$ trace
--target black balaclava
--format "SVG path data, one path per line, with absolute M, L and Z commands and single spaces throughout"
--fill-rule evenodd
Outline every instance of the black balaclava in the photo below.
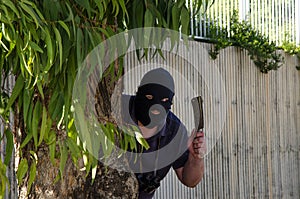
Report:
M 140 85 L 136 94 L 136 97 L 134 101 L 135 111 L 135 118 L 142 123 L 145 127 L 150 128 L 157 126 L 161 127 L 165 123 L 166 117 L 171 107 L 174 94 L 174 81 L 172 77 L 169 72 L 161 68 L 160 68 L 149 71 L 149 72 L 145 74 L 141 81 Z M 154 114 L 150 111 L 158 110 L 160 114 Z M 148 99 L 145 95 L 152 95 L 153 97 L 152 99 Z M 162 100 L 168 98 L 167 102 Z

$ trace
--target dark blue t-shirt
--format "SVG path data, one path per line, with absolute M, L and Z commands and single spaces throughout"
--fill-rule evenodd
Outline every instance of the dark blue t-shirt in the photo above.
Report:
M 148 150 L 143 149 L 142 154 L 142 158 L 140 155 L 135 162 L 134 160 L 136 157 L 129 159 L 130 166 L 134 171 L 139 182 L 139 199 L 149 199 L 153 197 L 155 189 L 159 188 L 160 181 L 166 176 L 170 169 L 170 168 L 177 169 L 184 166 L 188 158 L 189 153 L 187 149 L 187 139 L 188 141 L 187 131 L 185 127 L 177 117 L 169 110 L 165 123 L 155 135 L 151 137 L 146 139 L 146 140 L 150 147 Z M 123 96 L 123 110 L 122 110 L 124 122 L 131 125 L 136 125 L 135 119 L 133 114 L 134 112 L 134 108 L 133 104 L 134 96 Z M 137 142 L 139 150 L 142 148 L 138 142 Z

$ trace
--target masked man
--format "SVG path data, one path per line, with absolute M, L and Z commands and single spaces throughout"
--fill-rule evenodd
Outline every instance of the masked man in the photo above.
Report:
M 131 160 L 130 164 L 137 177 L 139 184 L 139 199 L 148 199 L 152 198 L 156 189 L 160 186 L 160 182 L 167 174 L 172 167 L 174 169 L 179 180 L 185 185 L 189 187 L 194 187 L 200 182 L 203 177 L 204 171 L 204 164 L 203 155 L 206 151 L 206 146 L 203 132 L 197 132 L 193 131 L 189 139 L 186 128 L 176 116 L 170 111 L 174 95 L 174 81 L 170 73 L 162 68 L 158 68 L 150 71 L 144 75 L 138 88 L 136 96 L 127 96 L 127 102 L 123 110 L 125 117 L 124 116 L 125 123 L 137 126 L 150 147 L 147 151 L 140 146 L 140 154 L 137 160 Z

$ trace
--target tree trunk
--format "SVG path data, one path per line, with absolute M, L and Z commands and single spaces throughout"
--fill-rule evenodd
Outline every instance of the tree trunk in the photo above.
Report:
M 30 193 L 26 197 L 29 177 L 26 177 L 23 184 L 19 189 L 19 198 L 43 198 L 47 199 L 60 198 L 64 199 L 67 198 L 93 198 L 110 199 L 127 198 L 133 199 L 137 198 L 138 188 L 138 184 L 134 174 L 107 167 L 98 161 L 97 172 L 94 180 L 92 183 L 91 171 L 87 177 L 86 172 L 79 169 L 83 167 L 83 162 L 81 159 L 76 166 L 69 155 L 68 157 L 62 178 L 56 182 L 56 179 L 59 174 L 59 159 L 56 159 L 55 166 L 50 162 L 48 146 L 44 145 L 39 147 L 37 154 L 38 158 L 36 176 L 36 178 L 32 186 Z M 111 117 L 111 96 L 115 88 L 116 80 L 110 75 L 106 76 L 98 85 L 96 93 L 97 100 L 98 102 L 95 108 L 99 117 L 99 121 L 103 122 L 104 121 L 116 124 L 113 118 Z M 31 156 L 28 152 L 33 145 L 29 145 L 22 149 L 22 153 Z M 57 132 L 58 140 L 64 140 L 66 133 L 64 132 Z M 114 168 L 124 167 L 123 163 L 118 163 L 121 164 Z M 119 103 L 119 100 L 114 100 L 112 103 Z M 119 87 L 119 96 L 121 96 L 121 90 Z M 119 66 L 116 61 L 116 66 Z
M 80 166 L 82 167 L 83 163 L 79 161 L 79 168 L 76 167 L 70 158 L 68 158 L 64 172 L 63 178 L 56 183 L 55 180 L 59 172 L 58 161 L 56 166 L 52 165 L 49 159 L 48 150 L 40 150 L 39 155 L 39 161 L 37 165 L 37 175 L 30 194 L 28 198 L 51 199 L 58 199 L 75 198 L 90 199 L 97 198 L 106 199 L 137 198 L 137 191 L 136 180 L 134 174 L 122 172 L 108 167 L 106 168 L 103 164 L 99 163 L 95 180 L 92 184 L 91 173 L 85 178 L 86 172 L 79 170 Z M 26 191 L 27 187 L 24 186 L 20 188 L 20 198 L 27 198 Z

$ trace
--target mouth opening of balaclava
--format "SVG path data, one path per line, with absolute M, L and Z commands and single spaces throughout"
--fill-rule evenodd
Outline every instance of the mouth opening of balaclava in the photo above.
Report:
M 165 122 L 168 113 L 171 108 L 173 98 L 174 94 L 174 81 L 172 77 L 169 72 L 161 68 L 159 68 L 150 71 L 143 76 L 141 83 L 138 89 L 134 103 L 135 107 L 135 118 L 142 123 L 145 127 L 150 128 L 157 126 L 162 126 Z

